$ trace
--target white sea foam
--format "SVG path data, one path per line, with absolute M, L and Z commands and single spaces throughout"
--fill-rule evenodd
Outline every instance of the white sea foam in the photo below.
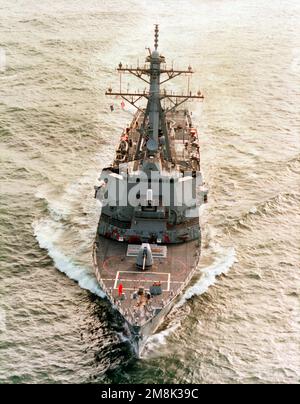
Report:
M 62 224 L 53 221 L 49 219 L 42 219 L 42 220 L 35 222 L 33 226 L 35 236 L 39 243 L 40 247 L 47 250 L 49 255 L 52 259 L 56 268 L 67 275 L 71 279 L 77 282 L 81 288 L 88 290 L 101 298 L 106 296 L 99 286 L 95 277 L 88 269 L 73 263 L 71 259 L 64 254 L 56 245 L 56 243 L 59 239 L 63 231 Z
M 157 352 L 161 353 L 157 349 L 158 346 L 162 346 L 167 345 L 168 340 L 167 342 L 169 336 L 172 334 L 179 328 L 180 324 L 180 320 L 178 320 L 175 324 L 171 325 L 167 328 L 149 337 L 148 339 L 142 355 L 144 358 L 149 357 L 153 357 Z
M 148 345 L 151 346 L 151 344 L 155 344 L 160 343 L 158 344 L 163 345 L 167 343 L 167 340 L 168 336 L 175 332 L 179 327 L 180 325 L 179 321 L 178 323 L 172 325 L 166 329 L 161 331 L 154 335 L 149 337 L 148 341 Z
M 186 290 L 181 298 L 175 307 L 178 308 L 182 306 L 183 304 L 194 296 L 199 296 L 207 292 L 210 286 L 216 283 L 217 277 L 228 272 L 232 266 L 236 261 L 235 248 L 229 248 L 226 250 L 220 247 L 215 247 L 214 250 L 217 254 L 217 258 L 213 264 L 209 267 L 203 268 L 199 271 L 201 275 L 198 281 L 192 286 Z
M 199 270 L 200 276 L 199 280 L 192 286 L 187 289 L 172 311 L 180 309 L 186 302 L 194 296 L 198 296 L 204 294 L 209 288 L 211 286 L 216 283 L 217 277 L 222 274 L 226 274 L 237 260 L 236 259 L 234 248 L 224 249 L 216 245 L 213 250 L 217 257 L 214 263 L 210 266 Z M 153 335 L 148 339 L 143 356 L 145 357 L 152 356 L 156 352 L 158 346 L 162 346 L 167 344 L 168 337 L 178 329 L 181 323 L 182 316 L 176 316 L 177 321 L 164 330 Z
M 47 202 L 48 210 L 51 215 L 54 219 L 63 219 L 67 217 L 71 212 L 71 201 L 67 199 L 65 194 L 64 193 L 63 197 L 58 198 L 56 194 L 54 197 L 51 193 L 51 189 L 49 189 L 45 186 L 42 186 L 36 191 L 35 196 L 36 198 L 45 200 Z
M 97 172 L 94 167 L 85 171 L 82 176 L 64 187 L 59 195 L 57 194 L 57 190 L 47 184 L 41 185 L 37 190 L 35 194 L 36 198 L 45 200 L 48 206 L 48 210 L 50 214 L 55 220 L 66 219 L 75 212 L 77 208 L 76 205 L 79 202 L 81 206 L 85 209 L 92 206 L 99 218 L 99 203 L 92 204 L 94 191 L 93 187 L 100 175 L 101 169 L 105 166 L 109 165 L 110 161 L 110 156 L 113 155 L 114 149 L 107 146 L 104 154 L 103 152 L 96 155 L 95 158 L 99 163 L 99 168 Z M 87 195 L 87 198 L 82 198 L 82 195 Z

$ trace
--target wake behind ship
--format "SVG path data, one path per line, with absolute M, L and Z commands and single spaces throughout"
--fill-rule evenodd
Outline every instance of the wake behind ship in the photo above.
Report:
M 148 91 L 138 92 L 115 92 L 110 88 L 106 94 L 121 97 L 136 108 L 136 112 L 131 123 L 122 134 L 116 149 L 115 157 L 110 167 L 103 169 L 95 195 L 103 204 L 95 241 L 93 258 L 96 276 L 98 281 L 111 303 L 123 317 L 129 328 L 137 356 L 141 354 L 148 338 L 158 327 L 173 306 L 178 296 L 191 280 L 200 258 L 201 240 L 201 232 L 199 220 L 199 206 L 207 201 L 208 191 L 204 184 L 200 168 L 200 148 L 197 130 L 193 126 L 191 113 L 184 106 L 189 99 L 204 99 L 200 91 L 195 96 L 189 91 L 185 94 L 177 95 L 162 88 L 163 84 L 183 74 L 190 76 L 193 72 L 191 66 L 186 70 L 177 70 L 166 68 L 165 59 L 158 51 L 158 42 L 159 32 L 156 24 L 154 51 L 149 51 L 144 67 L 125 67 L 120 63 L 118 70 L 120 74 L 127 72 L 147 83 L 149 87 Z M 140 106 L 141 100 L 146 100 L 146 107 Z

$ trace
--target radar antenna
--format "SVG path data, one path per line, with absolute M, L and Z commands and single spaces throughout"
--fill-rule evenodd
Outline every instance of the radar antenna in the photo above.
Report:
M 153 156 L 158 152 L 159 146 L 159 133 L 162 132 L 165 139 L 165 158 L 172 162 L 172 155 L 169 143 L 169 137 L 166 119 L 166 114 L 174 110 L 187 101 L 191 99 L 203 99 L 204 97 L 200 90 L 195 95 L 188 89 L 187 94 L 177 94 L 171 93 L 165 90 L 161 91 L 161 85 L 183 74 L 191 76 L 194 72 L 190 65 L 187 70 L 174 70 L 174 68 L 162 68 L 161 64 L 165 64 L 165 57 L 159 54 L 158 50 L 159 36 L 159 25 L 156 23 L 154 37 L 154 51 L 149 50 L 149 55 L 146 59 L 146 65 L 143 67 L 125 67 L 120 63 L 117 70 L 120 74 L 120 91 L 116 92 L 109 88 L 105 95 L 116 96 L 121 96 L 122 98 L 144 114 L 144 118 L 143 123 L 140 129 L 140 137 L 135 158 L 137 161 L 141 156 L 141 145 L 144 140 L 147 145 L 148 154 Z M 129 73 L 142 80 L 147 83 L 150 87 L 148 91 L 126 92 L 122 92 L 122 73 Z M 170 107 L 163 109 L 160 101 L 168 99 L 171 103 Z M 147 106 L 145 109 L 137 105 L 141 99 L 147 99 Z M 167 76 L 161 80 L 162 74 Z
M 155 49 L 156 50 L 158 49 L 159 33 L 159 26 L 157 23 L 155 26 L 155 39 L 154 43 Z

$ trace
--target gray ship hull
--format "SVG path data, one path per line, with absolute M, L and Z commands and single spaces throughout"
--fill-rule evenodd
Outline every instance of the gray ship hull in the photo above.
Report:
M 119 138 L 114 159 L 109 167 L 103 168 L 98 184 L 95 188 L 95 197 L 103 204 L 94 247 L 94 263 L 97 280 L 113 306 L 124 318 L 132 335 L 136 354 L 140 356 L 150 335 L 155 332 L 191 279 L 199 262 L 201 245 L 201 231 L 199 221 L 199 207 L 207 202 L 208 191 L 203 178 L 200 165 L 200 146 L 198 130 L 193 126 L 192 115 L 187 108 L 178 108 L 190 100 L 203 100 L 204 97 L 200 90 L 195 94 L 188 88 L 188 93 L 176 94 L 169 91 L 163 84 L 181 75 L 190 75 L 194 72 L 190 65 L 187 70 L 176 70 L 167 67 L 165 58 L 158 50 L 159 26 L 155 25 L 154 51 L 149 51 L 144 67 L 130 68 L 120 63 L 118 69 L 119 74 L 129 73 L 149 84 L 149 89 L 142 92 L 123 92 L 120 77 L 120 91 L 116 92 L 110 87 L 105 94 L 112 96 L 120 96 L 137 109 L 130 125 L 126 127 Z M 141 106 L 140 100 L 145 100 L 147 104 Z M 112 104 L 111 111 L 115 111 Z

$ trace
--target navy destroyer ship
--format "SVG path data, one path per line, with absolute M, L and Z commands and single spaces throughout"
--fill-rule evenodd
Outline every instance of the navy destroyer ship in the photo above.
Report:
M 121 98 L 136 108 L 132 121 L 120 136 L 112 165 L 103 169 L 98 184 L 95 188 L 95 197 L 101 201 L 102 209 L 94 245 L 93 260 L 97 280 L 114 308 L 122 315 L 128 327 L 136 354 L 140 356 L 150 335 L 154 333 L 190 281 L 197 267 L 199 261 L 201 248 L 201 232 L 199 220 L 199 207 L 207 201 L 208 190 L 205 185 L 200 168 L 200 147 L 198 133 L 192 122 L 192 115 L 186 107 L 188 100 L 204 98 L 201 92 L 193 94 L 188 87 L 187 93 L 177 94 L 166 90 L 164 84 L 181 75 L 191 76 L 193 71 L 190 65 L 186 71 L 167 67 L 165 59 L 158 51 L 159 27 L 155 25 L 154 51 L 149 50 L 145 66 L 130 67 L 119 64 L 118 73 L 130 73 L 147 84 L 147 90 L 132 92 L 123 92 L 120 78 L 120 91 L 116 92 L 110 87 L 105 95 Z

